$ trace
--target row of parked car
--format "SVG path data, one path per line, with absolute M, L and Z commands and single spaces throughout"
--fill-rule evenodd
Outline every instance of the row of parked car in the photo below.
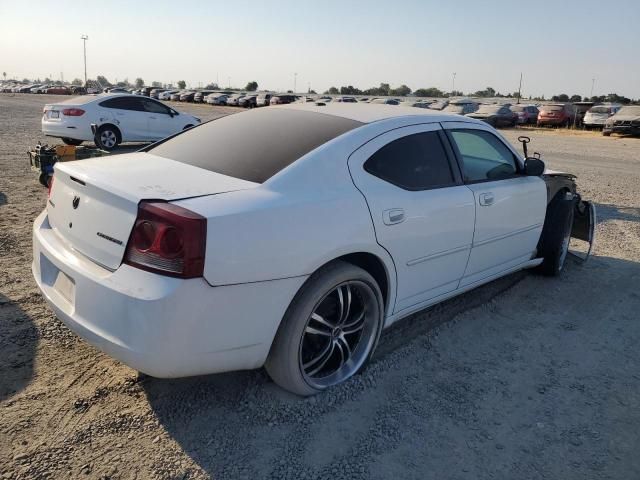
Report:
M 612 117 L 623 107 L 618 104 L 602 104 L 596 105 L 592 102 L 562 103 L 541 105 L 525 104 L 483 104 L 469 98 L 446 100 L 401 99 L 391 98 L 359 98 L 347 96 L 330 97 L 326 96 L 313 101 L 332 102 L 360 102 L 407 106 L 432 109 L 467 116 L 485 121 L 495 127 L 512 127 L 518 124 L 528 124 L 542 126 L 556 126 L 594 128 L 604 128 L 608 119 Z
M 409 98 L 337 96 L 304 96 L 292 94 L 280 94 L 272 92 L 239 92 L 215 90 L 192 90 L 145 87 L 139 89 L 114 87 L 105 89 L 104 92 L 139 95 L 165 101 L 194 102 L 250 108 L 297 102 L 325 102 L 364 103 L 398 105 L 420 108 L 425 108 L 463 115 L 482 120 L 497 128 L 526 124 L 542 126 L 598 128 L 602 129 L 604 135 L 609 135 L 614 131 L 623 131 L 634 134 L 640 134 L 639 111 L 640 107 L 624 107 L 619 104 L 608 103 L 596 105 L 592 102 L 561 103 L 541 105 L 511 104 L 483 104 L 472 98 L 465 98 L 434 100 Z M 47 94 L 76 95 L 88 93 L 84 87 L 68 85 L 24 84 L 5 82 L 0 85 L 0 92 Z
M 78 95 L 88 93 L 84 87 L 72 85 L 35 84 L 22 84 L 9 82 L 11 83 L 6 83 L 0 84 L 0 93 L 22 93 L 45 94 L 70 95 Z

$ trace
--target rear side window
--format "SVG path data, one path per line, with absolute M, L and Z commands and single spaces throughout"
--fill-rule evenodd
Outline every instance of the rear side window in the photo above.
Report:
M 462 161 L 464 178 L 465 182 L 473 182 L 499 180 L 509 178 L 518 173 L 515 157 L 506 145 L 494 135 L 486 131 L 466 129 L 468 130 L 450 130 L 453 145 Z
M 262 183 L 306 154 L 323 144 L 363 124 L 353 120 L 321 113 L 291 109 L 263 108 L 226 116 L 188 130 L 147 150 L 149 153 L 225 175 L 257 183 Z
M 364 164 L 364 169 L 369 173 L 375 176 L 406 190 L 423 190 L 446 186 L 454 184 L 454 179 L 450 163 L 437 132 L 425 132 L 411 135 L 392 141 L 373 154 Z
M 109 99 L 104 101 L 100 103 L 100 106 L 107 108 L 119 109 L 137 111 L 144 111 L 140 99 L 136 98 L 133 96 L 123 96 Z

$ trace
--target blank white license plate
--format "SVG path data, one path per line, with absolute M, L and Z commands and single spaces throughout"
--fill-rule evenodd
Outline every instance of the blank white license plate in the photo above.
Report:
M 75 293 L 75 284 L 73 280 L 67 275 L 63 272 L 59 271 L 56 279 L 53 286 L 55 290 L 71 304 L 73 305 L 74 301 Z
M 57 111 L 50 111 L 49 114 L 49 118 L 59 118 L 59 112 Z

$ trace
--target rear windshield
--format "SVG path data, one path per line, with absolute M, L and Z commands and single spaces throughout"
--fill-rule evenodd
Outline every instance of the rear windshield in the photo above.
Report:
M 590 109 L 589 112 L 594 113 L 608 114 L 610 111 L 611 107 L 605 106 L 595 106 Z
M 460 113 L 464 111 L 464 107 L 461 105 L 449 104 L 443 111 L 455 113 Z
M 334 138 L 364 124 L 353 120 L 321 113 L 274 107 L 254 110 L 225 116 L 192 129 L 147 150 L 150 153 L 225 175 L 257 183 L 262 183 L 307 153 Z
M 618 111 L 617 115 L 633 115 L 640 116 L 640 106 L 625 106 L 627 107 L 623 107 Z
M 491 105 L 481 105 L 478 110 L 477 113 L 496 113 L 502 108 L 501 106 Z
M 511 109 L 514 112 L 524 112 L 526 107 L 524 106 L 512 106 Z
M 60 102 L 55 102 L 60 104 L 65 104 L 80 105 L 92 102 L 96 100 L 104 99 L 109 98 L 113 98 L 113 95 L 106 94 L 102 95 L 86 95 L 75 97 L 70 98 Z
M 545 111 L 559 111 L 563 110 L 564 107 L 560 105 L 546 105 L 541 107 L 541 109 Z

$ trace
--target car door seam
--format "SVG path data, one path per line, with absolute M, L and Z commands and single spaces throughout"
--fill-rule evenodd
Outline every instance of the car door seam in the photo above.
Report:
M 471 248 L 472 244 L 468 244 L 462 246 L 434 253 L 430 255 L 425 256 L 410 260 L 405 264 L 408 266 L 413 266 L 424 262 L 442 257 L 450 254 L 454 254 L 465 250 Z
M 478 247 L 514 236 L 523 233 L 542 227 L 544 225 L 541 223 L 529 226 L 507 233 L 495 236 L 481 241 L 475 242 L 472 244 L 472 248 Z

